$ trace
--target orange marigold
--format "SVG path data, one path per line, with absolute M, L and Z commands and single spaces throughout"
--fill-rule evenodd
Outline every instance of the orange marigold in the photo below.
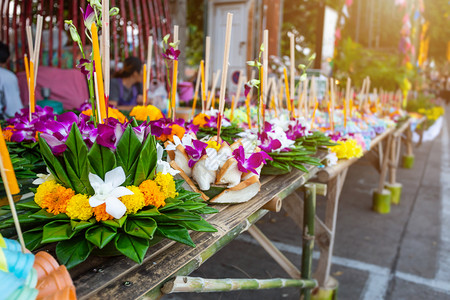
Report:
M 11 142 L 11 137 L 14 132 L 14 126 L 10 125 L 3 129 L 3 133 L 5 140 L 9 142 L 10 140 Z
M 170 135 L 163 134 L 155 139 L 162 141 L 163 142 L 169 140 L 172 142 L 174 142 L 173 137 L 175 135 L 182 139 L 186 131 L 184 128 L 176 124 L 171 125 L 171 127 L 172 130 Z
M 93 208 L 93 210 L 95 217 L 98 222 L 101 221 L 111 220 L 115 218 L 106 212 L 106 204 L 104 203 L 100 205 Z
M 41 207 L 46 208 L 47 212 L 57 215 L 61 213 L 65 213 L 68 201 L 76 194 L 72 189 L 63 187 L 64 186 L 58 186 L 55 191 L 44 196 Z
M 140 185 L 139 188 L 144 195 L 145 199 L 145 206 L 152 205 L 158 208 L 162 206 L 165 206 L 165 198 L 164 194 L 160 189 L 158 185 L 154 181 L 150 180 L 145 180 L 147 181 L 143 181 Z
M 201 113 L 194 117 L 193 122 L 194 125 L 199 126 L 202 128 L 208 123 L 210 117 L 207 114 Z

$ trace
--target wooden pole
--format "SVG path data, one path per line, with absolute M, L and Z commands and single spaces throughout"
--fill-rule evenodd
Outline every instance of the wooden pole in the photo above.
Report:
M 295 99 L 295 37 L 293 33 L 289 35 L 290 41 L 290 85 L 291 99 Z
M 258 290 L 274 288 L 280 288 L 295 287 L 305 289 L 311 289 L 317 287 L 317 282 L 313 279 L 308 280 L 275 278 L 271 279 L 207 279 L 195 277 L 181 276 L 177 276 L 175 279 L 166 283 L 161 290 L 165 294 L 181 292 L 194 292 L 198 293 L 207 292 L 221 292 L 237 290 Z

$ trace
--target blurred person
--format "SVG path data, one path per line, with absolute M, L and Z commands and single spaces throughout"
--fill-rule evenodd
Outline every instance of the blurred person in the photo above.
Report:
M 16 75 L 12 72 L 6 68 L 9 62 L 10 53 L 8 45 L 0 42 L 0 118 L 6 118 L 14 116 L 15 113 L 20 111 L 23 107 L 20 96 L 18 81 Z
M 119 106 L 134 106 L 142 103 L 142 83 L 143 79 L 142 68 L 142 62 L 138 57 L 130 57 L 126 58 L 123 64 L 123 68 L 115 73 L 113 78 L 111 79 L 110 88 L 109 102 L 114 105 Z

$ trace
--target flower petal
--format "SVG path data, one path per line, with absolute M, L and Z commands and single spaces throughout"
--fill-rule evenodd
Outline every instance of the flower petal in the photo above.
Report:
M 105 204 L 105 200 L 98 196 L 95 195 L 89 198 L 89 203 L 91 207 L 96 207 L 103 204 L 104 202 Z
M 92 173 L 89 173 L 89 177 L 88 175 L 89 181 L 90 183 L 95 192 L 97 193 L 99 192 L 102 185 L 104 185 L 104 181 L 97 175 Z
M 114 197 L 108 197 L 106 200 L 106 207 L 105 211 L 116 219 L 119 219 L 125 214 L 126 210 L 126 206 L 118 199 Z
M 117 187 L 109 193 L 109 197 L 110 196 L 118 198 L 124 196 L 131 195 L 135 194 L 132 191 L 125 187 L 120 186 L 118 187 Z
M 114 187 L 119 187 L 124 181 L 125 183 L 126 177 L 123 168 L 119 166 L 119 167 L 107 172 L 105 175 L 105 183 L 109 183 L 110 184 Z

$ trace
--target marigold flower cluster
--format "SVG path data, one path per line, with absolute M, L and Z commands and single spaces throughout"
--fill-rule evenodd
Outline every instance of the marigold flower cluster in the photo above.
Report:
M 164 117 L 161 111 L 156 107 L 152 105 L 148 105 L 146 106 L 135 106 L 130 113 L 130 117 L 131 116 L 135 117 L 136 120 L 141 121 L 147 121 L 147 117 L 148 118 L 152 121 L 158 120 Z
M 54 180 L 49 180 L 41 184 L 37 189 L 34 200 L 38 205 L 49 213 L 56 215 L 64 213 L 71 219 L 81 220 L 85 221 L 94 216 L 97 221 L 102 221 L 115 219 L 106 212 L 106 205 L 103 204 L 93 208 L 89 203 L 90 195 L 80 194 L 76 194 L 72 189 L 63 187 Z M 144 181 L 138 186 L 126 186 L 135 194 L 124 196 L 119 198 L 127 208 L 127 214 L 134 214 L 146 206 L 154 206 L 157 208 L 165 206 L 165 200 L 169 198 L 173 198 L 177 196 L 175 182 L 172 175 L 166 174 L 158 173 L 154 180 L 148 180 Z
M 124 114 L 123 114 L 117 109 L 111 108 L 113 107 L 108 107 L 108 118 L 112 118 L 116 119 L 120 122 L 123 123 L 127 122 L 127 119 Z M 81 113 L 86 115 L 88 116 L 92 116 L 92 109 L 88 109 L 81 112 Z
M 329 147 L 332 152 L 336 153 L 337 158 L 340 159 L 350 159 L 355 157 L 358 158 L 362 157 L 363 153 L 363 149 L 361 145 L 359 145 L 355 139 L 350 138 L 345 140 L 337 141 L 337 145 Z
M 429 109 L 422 108 L 418 110 L 419 113 L 426 116 L 428 120 L 430 120 L 435 121 L 445 113 L 444 108 L 440 106 L 436 106 Z

